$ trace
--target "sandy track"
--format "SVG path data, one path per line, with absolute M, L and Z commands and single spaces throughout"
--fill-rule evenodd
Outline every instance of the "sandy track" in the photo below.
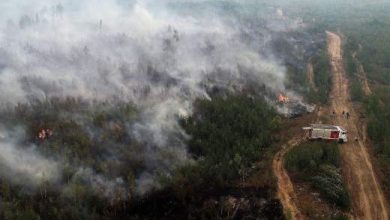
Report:
M 291 217 L 291 219 L 304 219 L 304 217 L 299 210 L 296 205 L 295 201 L 297 198 L 294 189 L 293 185 L 289 177 L 287 172 L 284 167 L 284 161 L 283 159 L 285 154 L 292 148 L 300 143 L 301 143 L 301 139 L 297 138 L 293 138 L 285 144 L 279 152 L 275 156 L 273 162 L 273 171 L 277 177 L 278 197 L 280 199 L 283 206 L 285 215 Z
M 343 174 L 345 178 L 352 197 L 352 214 L 355 219 L 389 219 L 386 203 L 382 190 L 375 175 L 369 155 L 364 141 L 365 137 L 365 130 L 359 129 L 359 119 L 352 105 L 350 97 L 347 79 L 343 64 L 341 46 L 341 38 L 336 34 L 331 32 L 327 32 L 328 48 L 328 52 L 331 60 L 332 76 L 332 88 L 330 98 L 331 110 L 336 112 L 337 117 L 333 119 L 335 124 L 343 126 L 348 130 L 349 142 L 341 146 L 341 151 L 343 162 Z M 349 119 L 341 115 L 342 111 L 349 112 L 351 116 Z M 353 139 L 357 138 L 357 141 Z

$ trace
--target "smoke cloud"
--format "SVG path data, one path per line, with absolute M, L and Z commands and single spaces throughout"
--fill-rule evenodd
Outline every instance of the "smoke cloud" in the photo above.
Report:
M 59 178 L 59 164 L 52 160 L 45 158 L 38 153 L 34 145 L 28 146 L 24 146 L 18 139 L 18 137 L 23 135 L 21 129 L 9 131 L 2 129 L 0 131 L 0 173 L 1 177 L 9 179 L 12 182 L 16 184 L 28 184 L 29 186 L 36 187 L 40 183 L 48 181 L 49 182 L 56 182 Z
M 198 98 L 210 99 L 208 89 L 215 87 L 235 92 L 249 83 L 265 87 L 272 92 L 285 91 L 285 69 L 279 60 L 274 57 L 268 44 L 274 33 L 280 31 L 286 31 L 297 26 L 297 21 L 291 21 L 275 9 L 267 18 L 258 13 L 246 15 L 252 5 L 238 4 L 238 11 L 229 11 L 233 16 L 223 16 L 225 12 L 214 10 L 212 2 L 164 1 L 155 2 L 143 1 L 106 1 L 88 0 L 82 1 L 70 0 L 54 6 L 49 0 L 37 1 L 18 0 L 1 2 L 0 7 L 4 13 L 0 15 L 1 26 L 0 37 L 0 101 L 3 106 L 14 106 L 18 103 L 27 103 L 32 99 L 44 100 L 53 97 L 78 97 L 88 101 L 108 101 L 113 100 L 133 103 L 141 110 L 139 119 L 128 128 L 128 132 L 146 147 L 146 170 L 137 181 L 139 192 L 145 192 L 154 185 L 152 179 L 157 171 L 169 172 L 174 167 L 189 159 L 183 140 L 189 137 L 180 129 L 177 118 L 191 114 L 193 101 Z M 43 178 L 55 179 L 56 168 L 57 164 L 34 153 L 33 147 L 20 149 L 8 141 L 0 144 L 6 153 L 1 156 L 0 162 L 7 167 L 12 167 L 13 176 L 18 173 L 27 178 L 34 180 Z M 94 176 L 86 179 L 99 183 L 113 186 L 121 182 L 107 180 L 94 174 L 89 168 L 80 168 L 79 172 L 83 176 Z

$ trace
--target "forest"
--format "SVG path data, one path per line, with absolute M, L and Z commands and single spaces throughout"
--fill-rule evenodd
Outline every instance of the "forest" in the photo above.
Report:
M 31 189 L 20 183 L 16 184 L 5 179 L 1 180 L 2 209 L 0 214 L 3 219 L 98 219 L 130 217 L 135 218 L 178 218 L 182 215 L 188 215 L 197 218 L 203 217 L 214 218 L 231 215 L 229 206 L 223 203 L 224 199 L 235 196 L 243 199 L 268 201 L 264 203 L 251 202 L 249 207 L 245 207 L 235 214 L 245 216 L 281 216 L 280 206 L 272 199 L 275 192 L 273 177 L 270 168 L 270 148 L 276 141 L 274 134 L 280 129 L 281 119 L 273 108 L 266 104 L 263 98 L 256 95 L 229 95 L 214 97 L 212 101 L 199 99 L 195 104 L 194 114 L 190 117 L 181 119 L 181 125 L 191 137 L 188 141 L 189 150 L 195 161 L 178 167 L 172 177 L 161 175 L 159 182 L 164 185 L 164 190 L 154 189 L 148 197 L 151 201 L 162 202 L 158 195 L 169 196 L 164 198 L 172 202 L 172 212 L 166 214 L 163 206 L 151 209 L 155 212 L 142 213 L 144 209 L 150 208 L 150 204 L 136 193 L 135 179 L 145 167 L 144 150 L 139 143 L 128 135 L 123 128 L 137 118 L 137 109 L 132 104 L 120 103 L 114 107 L 102 104 L 92 105 L 77 99 L 37 101 L 26 105 L 20 105 L 1 114 L 1 119 L 4 124 L 12 124 L 16 127 L 26 125 L 25 139 L 19 141 L 23 143 L 35 143 L 38 151 L 44 155 L 50 155 L 55 160 L 68 165 L 61 168 L 63 173 L 55 183 L 44 182 Z M 241 184 L 251 182 L 247 180 L 257 172 L 263 173 L 251 186 L 236 188 Z M 40 136 L 42 129 L 50 130 L 45 137 Z M 122 180 L 115 182 L 103 182 L 116 177 Z M 115 160 L 105 155 L 116 156 Z M 210 202 L 216 205 L 207 207 Z M 116 147 L 107 148 L 108 144 Z M 77 117 L 70 117 L 76 113 Z M 83 169 L 79 167 L 92 167 Z

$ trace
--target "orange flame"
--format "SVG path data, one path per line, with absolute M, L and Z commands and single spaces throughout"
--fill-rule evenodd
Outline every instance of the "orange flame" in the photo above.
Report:
M 289 99 L 288 97 L 283 95 L 284 94 L 279 94 L 278 99 L 279 102 L 282 103 L 286 103 L 290 100 Z
M 42 140 L 44 140 L 52 136 L 53 135 L 53 131 L 50 129 L 42 129 L 38 134 L 38 138 Z

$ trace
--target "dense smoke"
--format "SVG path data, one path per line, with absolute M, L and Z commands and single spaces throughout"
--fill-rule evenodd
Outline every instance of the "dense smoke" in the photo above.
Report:
M 7 130 L 3 128 L 0 131 L 0 172 L 2 176 L 17 184 L 28 184 L 35 187 L 37 183 L 48 181 L 51 182 L 56 181 L 59 177 L 59 164 L 53 160 L 47 159 L 39 155 L 36 151 L 36 146 L 33 145 L 29 146 L 24 146 L 18 139 L 19 137 L 24 135 L 22 129 Z
M 78 97 L 88 101 L 108 101 L 133 102 L 140 111 L 140 116 L 136 123 L 128 126 L 128 132 L 146 147 L 146 171 L 137 178 L 137 187 L 139 192 L 144 192 L 156 184 L 153 178 L 156 171 L 167 171 L 189 159 L 183 141 L 188 137 L 180 128 L 177 118 L 191 114 L 193 101 L 197 98 L 211 99 L 208 90 L 213 87 L 220 88 L 233 92 L 241 90 L 248 83 L 264 87 L 273 93 L 285 90 L 285 69 L 273 55 L 268 43 L 274 34 L 279 31 L 286 31 L 299 25 L 295 20 L 290 21 L 280 9 L 267 9 L 273 13 L 261 16 L 264 11 L 247 15 L 253 5 L 237 4 L 239 10 L 225 12 L 214 10 L 210 2 L 194 3 L 194 9 L 189 2 L 162 1 L 158 3 L 145 1 L 103 1 L 92 0 L 78 1 L 72 0 L 55 6 L 49 1 L 41 1 L 35 2 L 18 0 L 0 3 L 0 7 L 4 13 L 0 17 L 2 23 L 0 35 L 0 101 L 3 106 L 13 106 L 19 103 L 27 103 L 32 99 L 44 100 L 53 97 Z M 10 159 L 28 154 L 32 157 L 26 159 L 30 170 L 14 168 L 10 175 L 22 175 L 34 180 L 46 176 L 51 180 L 55 180 L 55 175 L 50 176 L 57 165 L 53 163 L 48 171 L 45 165 L 51 162 L 26 150 L 17 148 L 8 141 L 1 145 L 13 157 L 1 158 L 1 163 L 8 167 L 12 166 Z M 113 186 L 121 184 L 122 180 L 108 180 L 95 174 L 90 168 L 80 168 L 80 176 L 89 176 L 90 181 Z M 231 13 L 229 20 L 223 13 Z

